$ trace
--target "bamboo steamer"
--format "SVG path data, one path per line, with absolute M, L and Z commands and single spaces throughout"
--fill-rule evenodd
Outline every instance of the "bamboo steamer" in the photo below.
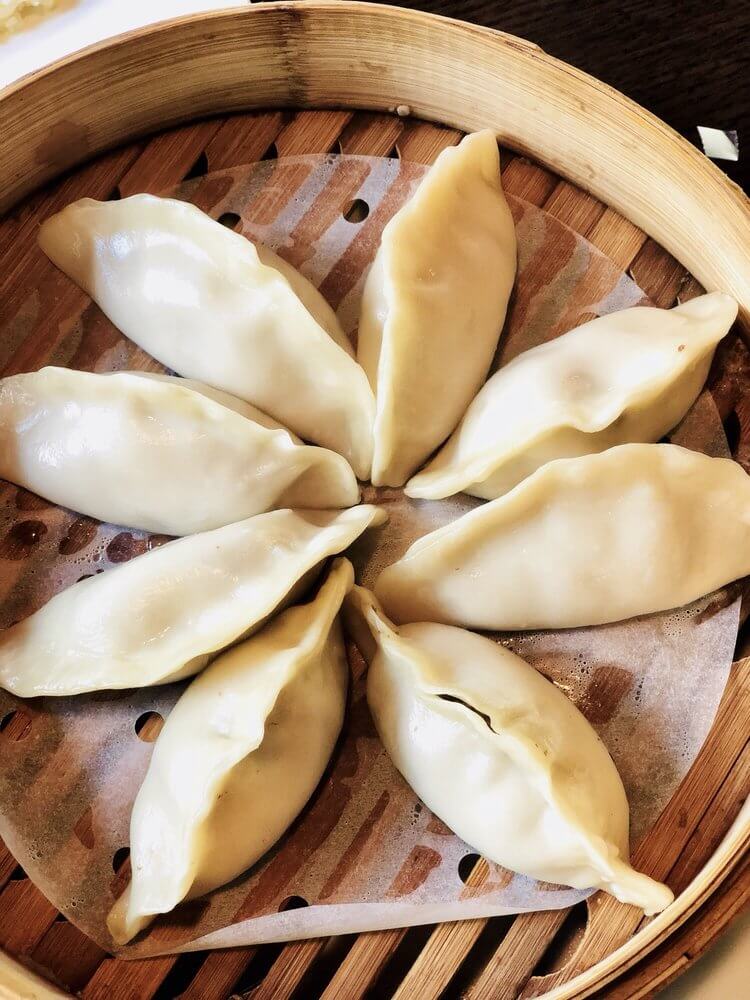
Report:
M 521 39 L 432 16 L 378 5 L 312 0 L 193 16 L 126 35 L 27 78 L 0 94 L 0 205 L 11 211 L 0 225 L 0 303 L 35 238 L 36 224 L 56 206 L 80 196 L 164 189 L 180 181 L 202 157 L 210 170 L 259 159 L 274 145 L 278 156 L 335 150 L 429 161 L 466 131 L 491 125 L 504 145 L 523 155 L 510 159 L 503 181 L 511 192 L 545 207 L 630 271 L 657 305 L 670 306 L 678 294 L 704 287 L 728 290 L 740 301 L 745 329 L 750 328 L 750 209 L 742 193 L 700 153 L 660 122 L 603 84 L 555 60 Z M 425 998 L 463 994 L 474 999 L 522 996 L 585 997 L 606 989 L 609 997 L 644 996 L 686 967 L 750 896 L 746 851 L 750 840 L 750 808 L 740 809 L 750 785 L 750 757 L 745 746 L 750 690 L 750 662 L 742 645 L 711 733 L 690 773 L 639 851 L 659 859 L 660 871 L 680 892 L 674 906 L 647 923 L 631 909 L 599 895 L 570 913 L 554 912 L 445 925 L 210 954 L 124 963 L 105 957 L 72 926 L 62 921 L 5 850 L 0 851 L 0 945 L 85 997 L 223 997 L 254 984 L 253 997 L 323 996 L 345 1000 L 366 994 Z M 750 457 L 749 352 L 739 339 L 713 393 L 740 462 Z M 0 733 L 0 741 L 23 738 L 24 718 L 14 718 Z M 113 146 L 116 150 L 58 180 L 61 173 Z M 145 141 L 140 136 L 184 122 L 194 122 Z M 278 109 L 329 109 L 281 113 Z

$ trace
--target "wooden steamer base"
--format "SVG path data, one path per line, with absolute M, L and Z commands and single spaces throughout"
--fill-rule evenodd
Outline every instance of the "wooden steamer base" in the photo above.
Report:
M 353 3 L 282 4 L 186 18 L 89 51 L 0 94 L 0 203 L 11 210 L 0 224 L 0 308 L 5 309 L 28 279 L 39 221 L 75 198 L 165 190 L 186 177 L 270 157 L 337 151 L 430 162 L 467 129 L 491 125 L 510 149 L 503 157 L 505 187 L 510 193 L 537 204 L 585 237 L 631 275 L 657 306 L 668 307 L 705 287 L 731 291 L 740 301 L 744 323 L 750 318 L 750 215 L 746 199 L 704 157 L 660 123 L 610 89 L 514 38 L 421 14 Z M 737 820 L 750 783 L 750 755 L 746 744 L 750 694 L 750 647 L 741 630 L 735 663 L 713 729 L 684 783 L 634 857 L 675 889 L 677 903 L 653 922 L 602 894 L 570 910 L 123 963 L 109 957 L 57 913 L 4 850 L 0 850 L 0 946 L 88 1000 L 218 1000 L 249 991 L 254 1000 L 289 997 L 352 1000 L 359 997 L 439 998 L 584 997 L 605 989 L 607 998 L 644 997 L 684 969 L 743 906 L 750 895 L 748 811 Z M 735 458 L 750 467 L 750 353 L 736 334 L 723 346 L 709 382 Z M 0 721 L 0 744 L 29 738 L 29 720 L 19 711 Z M 207 114 L 218 115 L 141 140 L 140 134 Z M 113 145 L 118 147 L 57 180 L 63 171 Z M 41 355 L 23 359 L 24 371 L 45 362 Z M 397 107 L 440 124 L 388 112 Z

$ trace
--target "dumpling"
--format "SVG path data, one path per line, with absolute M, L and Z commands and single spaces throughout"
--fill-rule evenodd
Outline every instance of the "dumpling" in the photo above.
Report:
M 256 630 L 274 612 L 293 601 L 325 558 L 343 551 L 366 529 L 387 520 L 380 508 L 364 505 L 341 512 L 278 510 L 208 532 L 173 541 L 110 570 L 81 581 L 57 595 L 32 616 L 0 633 L 0 686 L 21 697 L 64 696 L 103 689 L 134 688 L 169 682 L 197 673 L 218 652 Z
M 175 384 L 188 388 L 213 401 L 253 421 L 263 427 L 273 430 L 283 429 L 297 445 L 303 443 L 300 438 L 278 421 L 246 401 L 198 380 L 163 373 L 139 370 L 128 372 L 142 378 L 163 382 L 167 384 Z M 124 372 L 105 372 L 107 378 Z
M 669 311 L 652 308 L 630 308 L 595 320 L 520 355 L 495 374 L 480 391 L 451 438 L 427 467 L 408 482 L 405 491 L 411 497 L 434 499 L 449 496 L 462 491 L 489 500 L 501 495 L 550 460 L 599 452 L 621 443 L 657 441 L 678 423 L 696 399 L 706 379 L 715 349 L 737 316 L 737 304 L 730 296 L 715 293 L 698 297 Z
M 598 454 L 550 462 L 505 495 L 487 503 L 416 541 L 399 561 L 387 568 L 376 581 L 375 591 L 390 616 L 398 622 L 435 621 L 488 630 L 565 628 L 611 622 L 680 606 L 750 573 L 750 479 L 738 464 L 665 444 L 628 444 Z
M 491 130 L 468 135 L 456 148 L 444 149 L 412 198 L 386 225 L 380 247 L 365 284 L 359 324 L 357 357 L 367 373 L 376 396 L 372 484 L 399 487 L 451 433 L 486 377 L 503 325 L 516 270 L 516 240 L 512 216 L 502 190 L 497 142 Z
M 355 475 L 343 457 L 330 450 L 299 444 L 284 428 L 270 429 L 266 418 L 248 404 L 184 379 L 129 372 L 103 375 L 50 367 L 34 373 L 17 375 L 0 380 L 0 476 L 25 487 L 54 502 L 102 520 L 155 532 L 183 535 L 223 526 L 272 509 L 294 507 L 319 509 L 353 506 L 360 498 Z
M 344 455 L 362 480 L 369 477 L 374 400 L 365 375 L 353 357 L 333 313 L 313 286 L 270 251 L 259 252 L 249 240 L 217 223 L 191 204 L 147 195 L 136 195 L 117 201 L 100 202 L 83 198 L 43 223 L 38 237 L 42 249 L 59 268 L 86 290 L 119 329 L 166 366 L 183 375 L 200 380 L 250 402 L 304 438 Z
M 427 806 L 481 855 L 520 874 L 581 889 L 596 887 L 654 914 L 672 902 L 671 890 L 629 866 L 629 809 L 622 782 L 608 751 L 590 724 L 562 692 L 522 659 L 492 640 L 455 627 L 425 622 L 394 628 L 367 590 L 355 586 L 345 605 L 345 621 L 368 664 L 367 698 L 380 738 L 398 770 Z
M 147 773 L 132 810 L 130 837 L 132 882 L 110 912 L 108 926 L 116 944 L 125 944 L 155 917 L 172 910 L 182 900 L 198 897 L 231 880 L 255 863 L 280 837 L 308 801 L 328 764 L 343 722 L 349 670 L 337 612 L 354 579 L 350 562 L 338 559 L 313 602 L 287 610 L 256 635 L 221 656 L 185 690 L 170 713 L 156 741 Z

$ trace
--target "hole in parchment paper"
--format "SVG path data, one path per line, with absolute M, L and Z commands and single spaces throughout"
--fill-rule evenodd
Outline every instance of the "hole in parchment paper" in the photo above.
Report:
M 342 214 L 347 221 L 351 223 L 356 224 L 363 222 L 368 217 L 370 210 L 369 205 L 363 199 L 357 198 L 349 203 L 345 208 Z
M 232 212 L 225 212 L 216 220 L 222 225 L 233 230 L 237 227 L 241 220 L 241 218 L 239 214 Z
M 164 723 L 164 718 L 157 712 L 151 710 L 140 715 L 137 719 L 134 725 L 135 732 L 139 739 L 145 742 L 154 742 L 159 734 Z
M 583 900 L 573 906 L 534 969 L 533 976 L 542 976 L 559 971 L 567 965 L 575 954 L 586 930 L 588 918 L 588 910 L 587 901 Z
M 80 517 L 71 523 L 64 538 L 59 542 L 58 551 L 63 555 L 70 555 L 75 554 L 88 546 L 97 535 L 99 523 L 89 518 Z
M 302 908 L 309 906 L 309 902 L 302 897 L 297 895 L 292 895 L 283 900 L 279 907 L 279 912 L 282 912 L 295 909 Z
M 459 877 L 464 884 L 466 884 L 472 871 L 480 859 L 480 855 L 476 853 L 468 853 L 462 857 L 458 864 L 458 873 Z
M 208 171 L 208 160 L 206 152 L 202 151 L 199 155 L 193 165 L 184 177 L 184 181 L 200 177 L 205 176 Z
M 741 425 L 739 417 L 736 410 L 732 410 L 723 422 L 724 429 L 727 439 L 729 449 L 732 456 L 736 455 L 740 443 L 741 435 Z
M 6 713 L 0 720 L 0 732 L 8 739 L 18 742 L 24 740 L 29 734 L 31 730 L 31 717 L 25 712 L 19 709 Z
M 52 505 L 42 498 L 31 492 L 19 487 L 16 494 L 15 501 L 15 505 L 18 510 L 25 511 L 33 511 L 49 509 Z
M 129 847 L 121 847 L 115 851 L 112 861 L 113 872 L 118 873 L 123 866 L 128 860 L 130 855 L 130 851 Z
M 129 847 L 121 847 L 114 854 L 112 860 L 112 867 L 115 874 L 109 885 L 109 888 L 113 898 L 118 899 L 125 890 L 130 880 L 131 875 L 130 852 Z

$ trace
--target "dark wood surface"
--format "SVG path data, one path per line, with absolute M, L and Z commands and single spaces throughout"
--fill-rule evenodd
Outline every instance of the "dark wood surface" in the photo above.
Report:
M 750 0 L 632 0 L 409 0 L 391 0 L 405 7 L 425 10 L 504 30 L 535 42 L 548 53 L 582 69 L 618 89 L 657 115 L 700 148 L 696 126 L 701 125 L 739 132 L 740 161 L 716 163 L 748 193 L 750 189 L 750 48 L 746 42 L 750 31 Z

